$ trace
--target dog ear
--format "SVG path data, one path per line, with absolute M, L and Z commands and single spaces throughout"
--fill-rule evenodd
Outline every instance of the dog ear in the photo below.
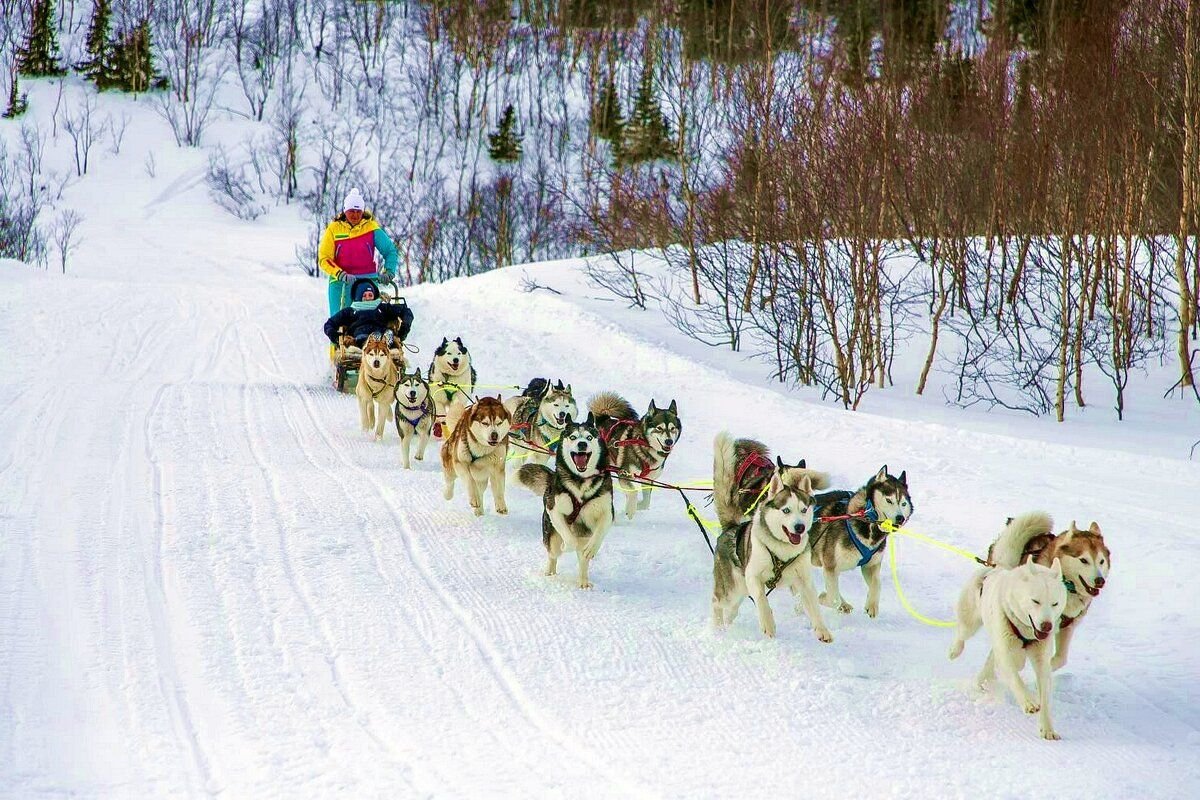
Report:
M 464 352 L 466 352 L 466 348 L 460 337 L 456 337 L 454 341 L 458 344 L 460 349 Z
M 902 471 L 898 479 L 900 484 L 907 487 L 906 475 L 906 471 Z
M 669 412 L 677 415 L 677 404 L 675 399 L 672 399 L 668 408 Z
M 787 467 L 782 460 L 781 456 L 777 455 L 776 460 L 776 467 L 777 471 L 782 472 Z
M 566 384 L 565 388 L 564 386 L 564 391 L 568 394 L 572 394 L 572 389 L 570 384 Z M 561 380 L 560 383 L 561 385 Z
M 588 414 L 584 422 L 585 425 L 594 426 L 595 424 L 595 417 L 594 413 L 589 410 Z
M 801 458 L 797 466 L 798 468 L 802 469 L 806 468 L 806 459 Z
M 442 342 L 438 349 L 440 350 L 445 348 L 448 344 L 449 342 L 448 338 L 444 337 Z
M 885 480 L 888 476 L 888 469 L 885 463 L 880 469 L 875 476 L 874 480 L 881 482 Z
M 559 379 L 554 386 L 555 389 L 560 391 L 565 388 L 563 383 L 561 379 Z
M 784 489 L 781 473 L 777 471 L 772 474 L 772 476 L 769 487 L 769 495 L 773 496 Z
M 798 487 L 799 491 L 808 494 L 812 493 L 811 477 L 807 474 L 802 477 Z
M 654 399 L 651 399 L 649 406 L 648 413 L 652 413 L 657 410 L 656 405 Z
M 1062 567 L 1060 559 L 1057 556 L 1053 561 L 1051 567 L 1057 577 L 1061 579 L 1063 574 Z
M 1100 527 L 1096 521 L 1092 521 L 1088 528 L 1088 532 L 1097 535 L 1102 535 Z

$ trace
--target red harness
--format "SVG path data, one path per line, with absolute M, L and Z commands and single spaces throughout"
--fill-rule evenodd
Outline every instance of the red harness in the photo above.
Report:
M 601 431 L 601 438 L 607 446 L 614 435 L 617 428 L 623 425 L 635 425 L 639 424 L 639 420 L 627 419 L 618 419 L 611 424 L 607 430 Z M 642 445 L 640 446 L 649 446 L 649 442 L 644 439 L 638 438 L 633 439 L 629 439 L 613 443 L 613 447 Z
M 757 452 L 750 452 L 742 461 L 736 473 L 734 481 L 735 486 L 741 485 L 744 475 L 751 469 L 757 470 L 756 478 L 761 477 L 762 473 L 766 472 L 770 472 L 774 470 L 774 466 L 768 458 Z M 748 487 L 740 491 L 743 493 L 760 491 L 760 488 Z

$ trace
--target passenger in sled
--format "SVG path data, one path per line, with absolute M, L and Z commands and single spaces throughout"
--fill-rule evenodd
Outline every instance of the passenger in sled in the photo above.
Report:
M 352 284 L 350 292 L 353 300 L 349 306 L 332 315 L 324 324 L 324 333 L 337 350 L 337 360 L 355 359 L 361 355 L 361 349 L 370 335 L 378 335 L 386 341 L 398 366 L 403 363 L 403 344 L 412 326 L 413 314 L 402 297 L 382 298 L 377 284 L 371 278 L 360 278 Z

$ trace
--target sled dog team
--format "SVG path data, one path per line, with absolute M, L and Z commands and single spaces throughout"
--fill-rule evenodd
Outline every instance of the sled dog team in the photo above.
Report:
M 517 482 L 543 499 L 542 539 L 547 555 L 545 575 L 555 575 L 563 552 L 577 553 L 579 588 L 592 588 L 588 569 L 614 522 L 614 486 L 623 490 L 627 519 L 650 506 L 651 488 L 637 482 L 657 481 L 683 429 L 675 401 L 640 414 L 621 396 L 605 391 L 590 399 L 586 418 L 579 422 L 571 385 L 537 378 L 514 398 L 474 397 L 477 378 L 467 346 L 459 338 L 442 340 L 425 374 L 394 365 L 383 342 L 366 343 L 357 387 L 362 427 L 381 439 L 387 419 L 395 419 L 404 467 L 423 457 L 430 438 L 444 437 L 441 452 L 445 499 L 452 499 L 457 480 L 463 480 L 474 515 L 483 515 L 483 495 L 490 488 L 496 513 L 506 514 L 505 487 L 507 462 L 523 462 L 515 472 Z M 829 490 L 829 474 L 772 456 L 764 443 L 720 433 L 714 439 L 713 497 L 720 526 L 713 565 L 712 622 L 718 629 L 732 624 L 746 598 L 751 598 L 763 635 L 775 637 L 776 626 L 769 596 L 776 587 L 786 586 L 822 643 L 833 641 L 820 606 L 845 614 L 853 610 L 839 590 L 839 574 L 858 568 L 866 584 L 865 613 L 873 619 L 878 613 L 882 565 L 889 532 L 904 525 L 915 511 L 905 471 L 894 477 L 884 465 L 857 490 Z M 1105 586 L 1112 559 L 1098 524 L 1055 534 L 1050 516 L 1037 511 L 1010 518 L 988 551 L 988 565 L 970 578 L 958 596 L 952 660 L 962 653 L 966 640 L 984 627 L 992 647 L 976 680 L 982 690 L 998 676 L 1027 714 L 1037 713 L 1042 738 L 1058 739 L 1050 717 L 1052 673 L 1066 663 L 1074 627 Z M 1019 674 L 1027 660 L 1033 665 L 1037 694 L 1032 696 Z M 821 592 L 814 584 L 814 568 L 824 577 Z

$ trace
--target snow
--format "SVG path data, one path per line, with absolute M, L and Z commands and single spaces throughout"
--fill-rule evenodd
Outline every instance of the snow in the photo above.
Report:
M 614 529 L 592 569 L 593 592 L 573 588 L 574 558 L 564 557 L 558 579 L 541 576 L 540 501 L 509 481 L 510 517 L 471 517 L 463 495 L 444 502 L 435 449 L 411 473 L 401 470 L 394 430 L 379 444 L 358 432 L 356 400 L 331 390 L 323 338 L 324 286 L 290 266 L 306 232 L 298 214 L 284 207 L 251 224 L 222 213 L 206 195 L 203 154 L 162 145 L 164 124 L 141 108 L 120 156 L 104 156 L 64 198 L 86 216 L 66 277 L 0 262 L 0 444 L 0 796 L 9 797 L 529 797 L 720 797 L 771 792 L 786 796 L 1193 797 L 1200 793 L 1200 627 L 1194 615 L 1198 536 L 1189 518 L 1200 474 L 1187 452 L 1200 427 L 1196 405 L 1158 398 L 1163 383 L 1146 378 L 1129 422 L 1097 408 L 1060 426 L 1015 415 L 958 410 L 900 388 L 868 395 L 865 411 L 851 413 L 765 379 L 765 366 L 683 340 L 656 312 L 625 309 L 587 285 L 579 261 L 541 264 L 406 290 L 422 364 L 443 336 L 462 336 L 486 385 L 516 384 L 546 374 L 572 383 L 578 397 L 613 388 L 639 405 L 678 399 L 685 430 L 664 477 L 682 483 L 710 477 L 712 435 L 724 428 L 833 473 L 835 486 L 857 487 L 882 464 L 907 472 L 916 507 L 913 529 L 982 553 L 1010 514 L 1042 507 L 1060 523 L 1099 521 L 1114 554 L 1112 578 L 1076 637 L 1069 665 L 1056 677 L 1054 719 L 1063 742 L 1046 743 L 1009 697 L 970 690 L 986 648 L 978 635 L 958 662 L 946 660 L 951 634 L 909 618 L 886 580 L 878 620 L 861 613 L 864 585 L 852 574 L 842 581 L 853 615 L 824 614 L 836 641 L 824 646 L 782 597 L 773 596 L 780 636 L 765 642 L 747 605 L 732 630 L 717 635 L 708 626 L 712 558 L 677 496 L 657 492 L 650 511 Z M 971 564 L 910 540 L 896 541 L 904 591 L 925 614 L 945 618 Z M 564 294 L 520 291 L 524 271 Z M 156 148 L 156 177 L 142 168 L 148 147 Z

